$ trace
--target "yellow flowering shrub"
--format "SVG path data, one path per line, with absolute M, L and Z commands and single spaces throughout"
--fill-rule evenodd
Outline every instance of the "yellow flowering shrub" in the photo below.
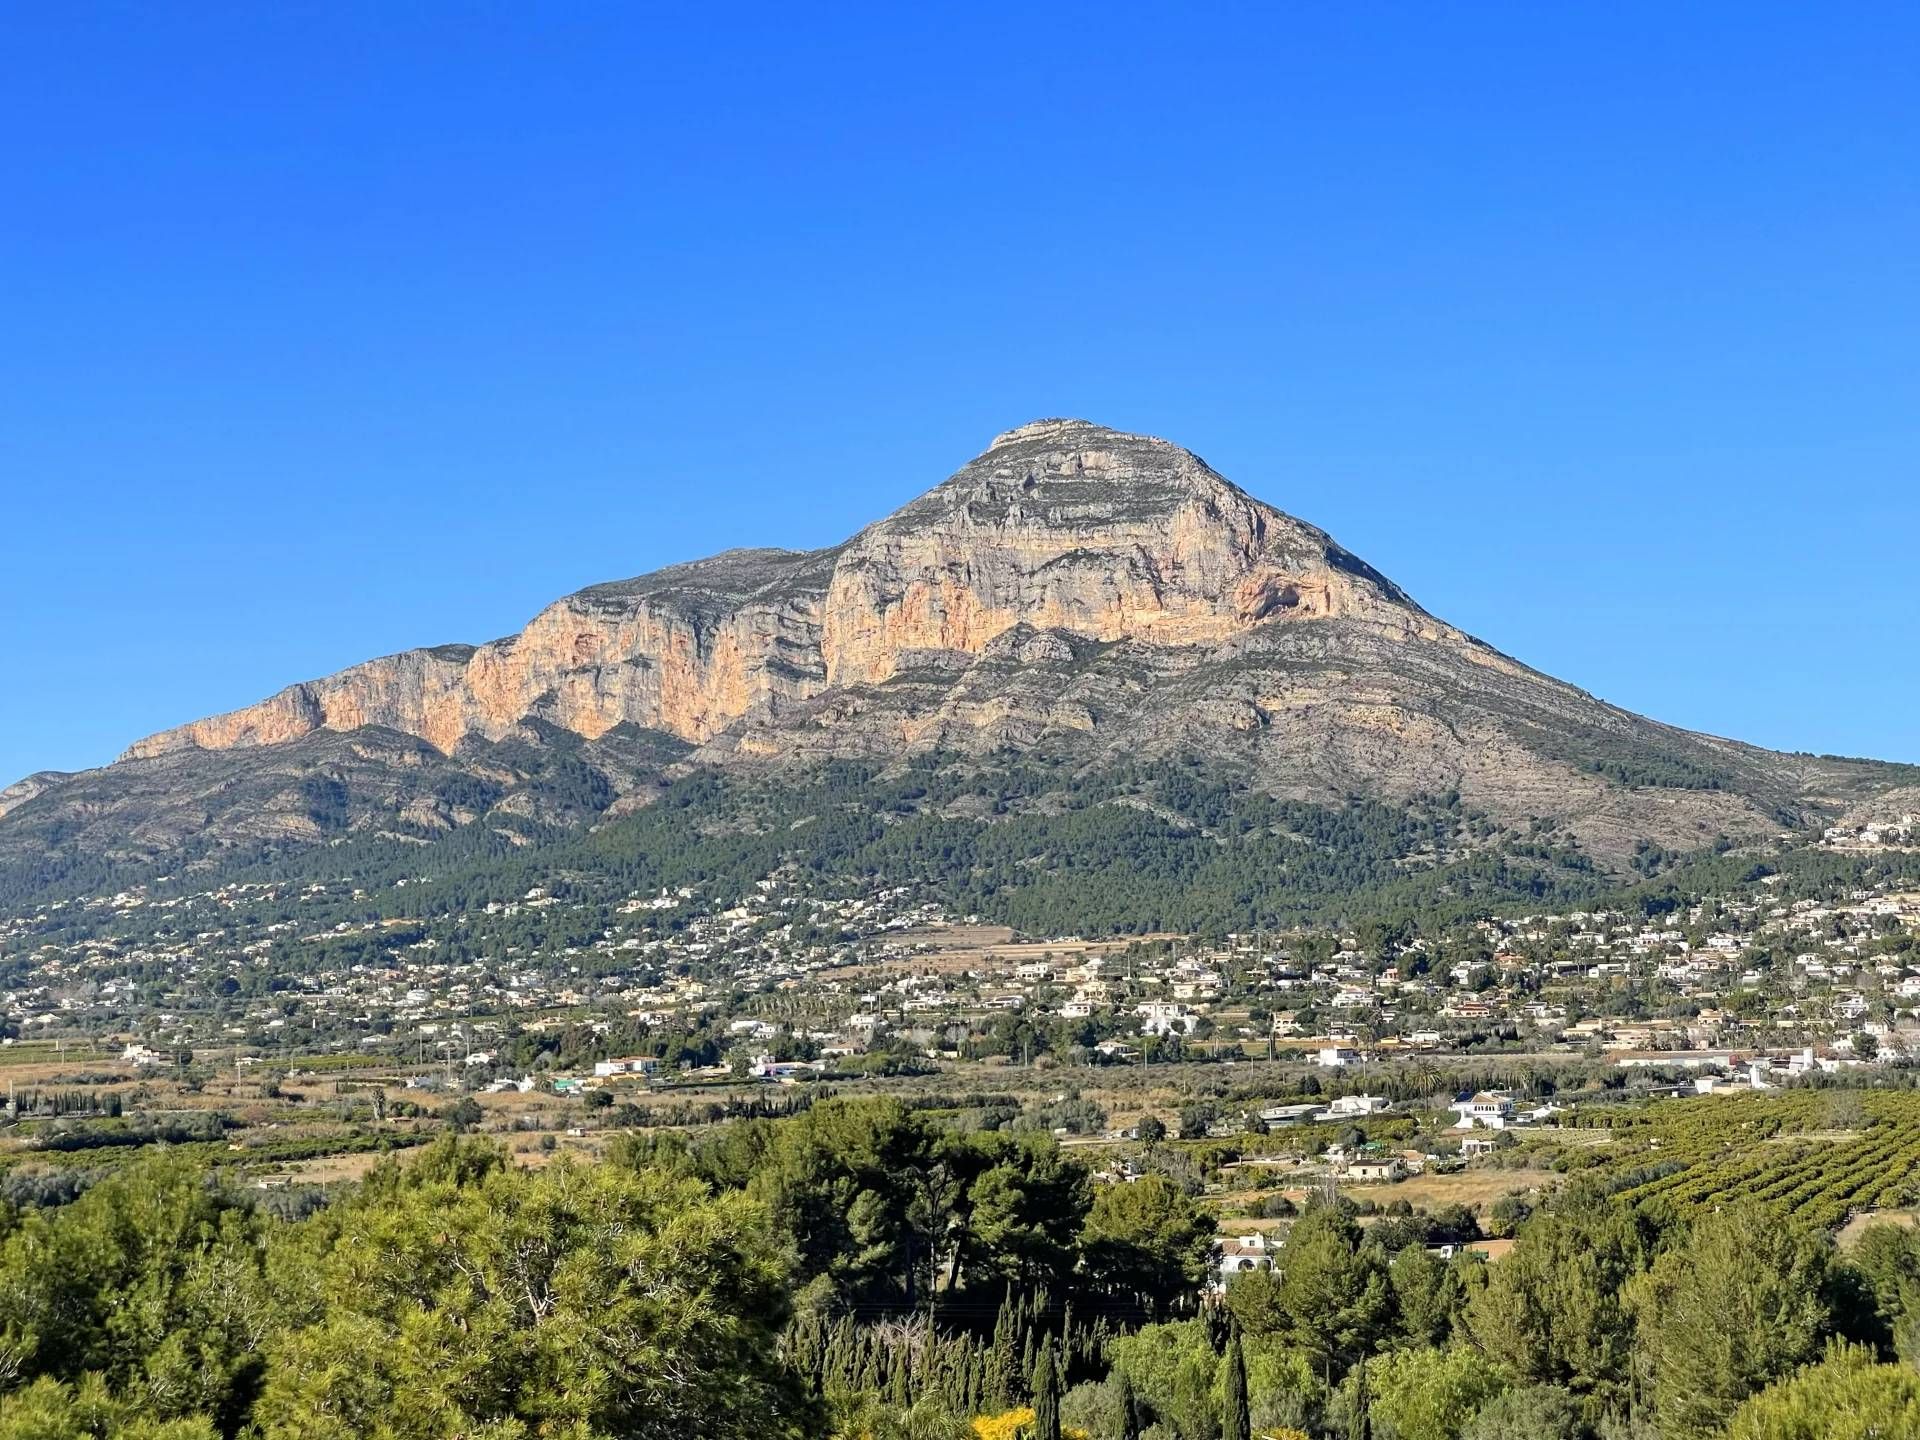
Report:
M 975 1417 L 970 1423 L 976 1440 L 1023 1440 L 1037 1417 L 1032 1407 L 1019 1407 L 995 1416 Z M 1073 1427 L 1062 1427 L 1062 1440 L 1092 1440 L 1086 1431 Z
M 1019 1440 L 1023 1432 L 1035 1422 L 1035 1411 L 1030 1407 L 1019 1407 L 995 1416 L 984 1416 L 973 1418 L 972 1427 L 977 1440 Z

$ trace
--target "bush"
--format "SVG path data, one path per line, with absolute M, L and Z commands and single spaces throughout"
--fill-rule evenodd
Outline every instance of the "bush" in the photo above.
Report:
M 1461 1348 L 1445 1351 L 1427 1349 L 1402 1351 L 1369 1365 L 1366 1376 L 1373 1395 L 1372 1413 L 1396 1440 L 1456 1440 L 1465 1425 L 1505 1388 L 1505 1382 L 1487 1359 L 1475 1350 Z
M 1513 1390 L 1494 1398 L 1461 1431 L 1461 1440 L 1583 1440 L 1587 1433 L 1576 1399 L 1566 1390 L 1551 1385 L 1539 1385 Z

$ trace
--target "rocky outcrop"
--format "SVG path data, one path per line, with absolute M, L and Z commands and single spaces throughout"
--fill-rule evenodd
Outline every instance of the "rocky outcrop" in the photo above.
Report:
M 818 652 L 821 556 L 778 551 L 736 551 L 627 582 L 590 588 L 548 606 L 520 634 L 481 646 L 443 646 L 379 659 L 288 689 L 257 705 L 157 734 L 130 747 L 125 758 L 146 758 L 175 751 L 284 743 L 319 730 L 345 731 L 373 724 L 418 737 L 449 754 L 467 737 L 500 738 L 524 719 L 539 718 L 592 740 L 625 722 L 699 741 L 744 715 L 772 711 L 783 698 L 814 693 L 826 683 Z
M 0 790 L 0 818 L 43 793 L 67 781 L 71 776 L 65 772 L 43 771 L 28 776 Z
M 71 776 L 18 801 L 0 826 L 0 872 L 81 858 L 135 866 L 161 859 L 198 866 L 234 856 L 328 844 L 356 836 L 422 845 L 468 825 L 483 824 L 516 846 L 588 823 L 625 797 L 644 796 L 688 747 L 672 738 L 622 727 L 594 741 L 530 720 L 497 740 L 469 739 L 448 756 L 421 738 L 374 726 L 345 731 L 320 728 L 292 741 L 208 750 L 181 748 Z
M 1248 497 L 1191 453 L 1159 441 L 1069 421 L 1041 421 L 1002 434 L 985 454 L 933 491 L 849 541 L 834 567 L 822 619 L 822 651 L 830 684 L 884 682 L 915 652 L 944 650 L 977 656 L 1018 625 L 1104 642 L 1133 641 L 1173 647 L 1213 644 L 1269 620 L 1371 619 L 1405 630 L 1431 621 L 1396 588 L 1316 530 Z

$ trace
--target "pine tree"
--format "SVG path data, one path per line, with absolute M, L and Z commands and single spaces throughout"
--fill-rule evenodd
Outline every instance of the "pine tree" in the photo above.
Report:
M 841 1388 L 851 1388 L 856 1378 L 858 1365 L 857 1338 L 851 1317 L 843 1317 L 836 1323 L 830 1347 L 830 1358 L 826 1368 L 832 1385 Z
M 1061 1440 L 1059 1378 L 1054 1355 L 1054 1347 L 1050 1338 L 1041 1341 L 1032 1379 L 1032 1401 L 1035 1414 L 1032 1440 Z

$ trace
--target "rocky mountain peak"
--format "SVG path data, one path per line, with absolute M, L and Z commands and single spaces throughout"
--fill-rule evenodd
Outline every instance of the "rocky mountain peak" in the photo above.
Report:
M 1806 784 L 1799 763 L 1657 726 L 1520 665 L 1438 620 L 1324 532 L 1250 496 L 1180 445 L 1073 419 L 1041 419 L 1006 431 L 946 479 L 839 545 L 819 550 L 742 549 L 580 591 L 551 603 L 516 634 L 480 646 L 442 645 L 378 659 L 136 743 L 118 765 L 76 776 L 36 776 L 0 792 L 0 820 L 25 850 L 80 833 L 114 846 L 127 814 L 170 814 L 168 834 L 186 834 L 237 804 L 236 775 L 291 787 L 272 803 L 298 812 L 314 773 L 357 775 L 404 809 L 454 774 L 520 773 L 525 748 L 590 752 L 613 788 L 646 786 L 662 767 L 941 753 L 989 757 L 1044 746 L 1070 747 L 1086 765 L 1196 752 L 1241 767 L 1271 790 L 1308 797 L 1459 792 L 1503 816 L 1565 815 L 1600 843 L 1681 845 L 1770 825 Z
M 1035 441 L 1063 445 L 1094 443 L 1115 439 L 1165 444 L 1170 443 L 1151 437 L 1134 435 L 1082 419 L 1067 417 L 1044 417 L 1003 431 L 992 440 L 987 453 L 1012 445 Z
M 981 658 L 1003 633 L 1052 631 L 1091 642 L 1171 647 L 1215 646 L 1264 623 L 1342 619 L 1431 624 L 1399 591 L 1316 529 L 1251 498 L 1181 446 L 1079 420 L 1047 418 L 1009 430 L 946 480 L 839 546 L 814 552 L 744 548 L 577 592 L 547 607 L 519 634 L 478 647 L 442 646 L 385 658 L 290 688 L 262 703 L 138 741 L 126 758 L 291 742 L 315 731 L 381 726 L 423 739 L 447 754 L 469 736 L 497 740 L 530 716 L 591 739 L 631 723 L 700 744 L 739 724 L 764 724 L 834 688 L 880 685 L 932 655 Z
M 947 480 L 881 523 L 915 525 L 947 513 L 964 512 L 972 523 L 991 523 L 998 519 L 1068 525 L 1165 515 L 1197 499 L 1248 498 L 1191 452 L 1164 439 L 1125 432 L 1077 419 L 1040 419 L 999 434 L 984 452 Z

